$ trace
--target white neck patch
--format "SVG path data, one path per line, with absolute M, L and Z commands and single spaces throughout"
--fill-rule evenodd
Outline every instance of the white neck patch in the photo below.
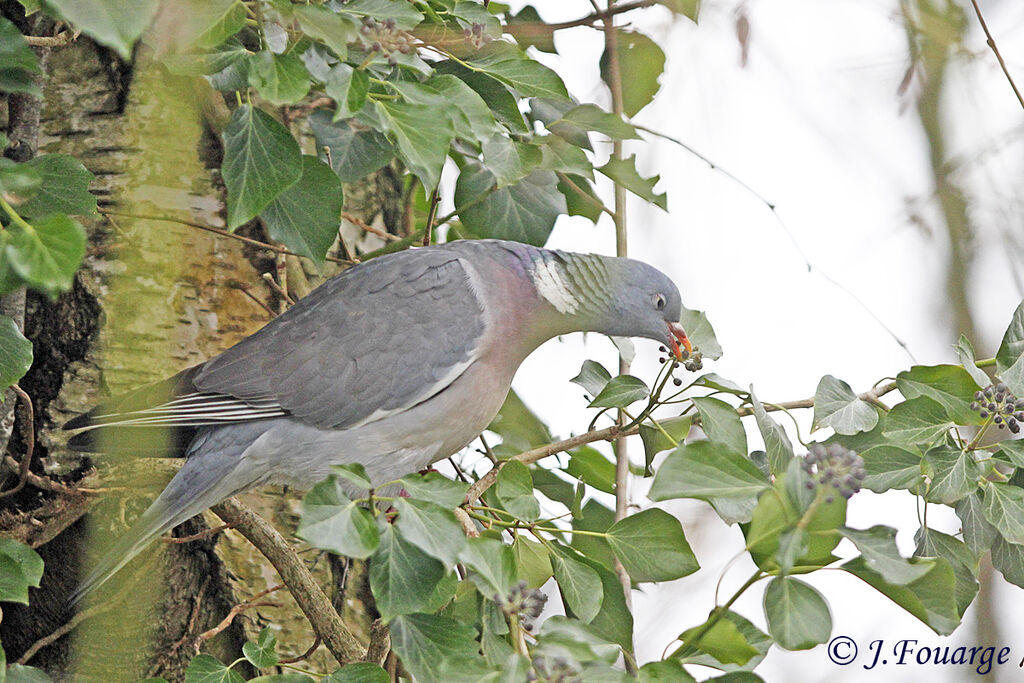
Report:
M 534 262 L 533 277 L 534 283 L 539 294 L 555 307 L 557 311 L 563 314 L 573 314 L 579 309 L 579 302 L 566 286 L 559 273 L 555 264 L 545 259 L 539 259 Z

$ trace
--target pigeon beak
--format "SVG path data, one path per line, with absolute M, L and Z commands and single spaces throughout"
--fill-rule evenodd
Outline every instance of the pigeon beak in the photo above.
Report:
M 671 322 L 668 325 L 670 336 L 669 342 L 674 356 L 680 361 L 692 353 L 692 345 L 683 328 L 679 323 Z M 683 355 L 682 349 L 686 349 L 686 356 Z

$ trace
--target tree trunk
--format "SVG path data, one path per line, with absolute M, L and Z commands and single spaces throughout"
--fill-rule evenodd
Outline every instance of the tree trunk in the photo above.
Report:
M 72 290 L 53 301 L 29 292 L 24 329 L 35 346 L 35 364 L 20 384 L 34 400 L 37 442 L 32 473 L 75 487 L 105 489 L 98 495 L 29 485 L 16 496 L 0 501 L 0 533 L 30 543 L 44 558 L 46 569 L 40 589 L 30 591 L 31 606 L 5 605 L 0 635 L 10 663 L 31 655 L 25 662 L 44 669 L 56 680 L 132 680 L 155 675 L 178 681 L 197 650 L 197 635 L 216 626 L 234 605 L 280 582 L 271 566 L 232 530 L 183 544 L 154 543 L 74 618 L 66 599 L 97 555 L 94 550 L 121 535 L 173 474 L 173 465 L 158 459 L 99 455 L 92 459 L 67 450 L 59 425 L 103 399 L 199 363 L 257 330 L 270 317 L 239 286 L 272 305 L 276 297 L 260 276 L 278 269 L 272 253 L 176 223 L 113 215 L 109 220 L 88 221 L 91 248 Z M 93 186 L 103 208 L 119 214 L 164 216 L 222 227 L 222 192 L 217 171 L 221 154 L 218 127 L 226 110 L 220 94 L 174 78 L 140 54 L 133 70 L 82 38 L 50 55 L 39 152 L 74 154 L 97 176 Z M 283 589 L 260 600 L 281 605 L 246 611 L 202 648 L 227 662 L 238 658 L 243 640 L 254 638 L 264 620 L 280 625 L 280 652 L 303 653 L 314 640 L 311 629 Z M 393 171 L 386 168 L 368 182 L 347 189 L 347 210 L 369 223 L 395 230 L 402 214 Z M 365 638 L 374 612 L 363 603 L 362 571 L 310 555 L 320 580 L 338 587 L 345 576 L 354 590 L 335 598 L 353 632 Z M 243 500 L 287 534 L 296 527 L 299 495 L 279 489 L 248 494 Z M 208 526 L 200 516 L 174 530 L 179 537 L 196 533 Z M 17 424 L 7 452 L 20 461 L 25 446 Z M 310 660 L 320 671 L 335 668 L 323 647 Z M 264 240 L 258 224 L 243 229 Z

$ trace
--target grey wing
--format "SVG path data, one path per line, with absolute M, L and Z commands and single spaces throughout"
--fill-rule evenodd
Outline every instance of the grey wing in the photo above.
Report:
M 324 428 L 345 428 L 406 409 L 435 395 L 454 381 L 476 358 L 486 325 L 483 306 L 458 255 L 446 249 L 412 250 L 362 264 L 329 281 L 258 332 L 204 364 L 194 379 L 197 390 L 277 406 L 307 423 Z

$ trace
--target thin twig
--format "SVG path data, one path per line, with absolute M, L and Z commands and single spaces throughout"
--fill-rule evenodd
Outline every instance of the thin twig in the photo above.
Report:
M 434 221 L 440 198 L 438 189 L 436 186 L 431 195 L 430 204 L 424 230 L 422 246 L 430 246 L 432 239 Z
M 388 241 L 399 241 L 401 238 L 397 235 L 385 231 L 370 225 L 358 217 L 348 212 L 342 212 L 342 217 L 366 232 L 379 236 Z
M 469 503 L 478 500 L 482 494 L 494 484 L 502 466 L 513 459 L 526 464 L 531 464 L 549 456 L 598 441 L 609 441 L 622 436 L 628 436 L 639 433 L 639 425 L 626 429 L 620 429 L 616 426 L 591 431 L 563 440 L 525 451 L 502 462 L 487 472 L 469 488 L 466 499 Z M 766 412 L 772 412 L 804 408 L 811 408 L 815 405 L 813 397 L 799 400 L 764 405 Z M 893 381 L 879 387 L 859 394 L 858 398 L 867 401 L 876 400 L 897 388 L 897 382 Z M 741 417 L 752 415 L 754 410 L 749 407 L 737 408 L 737 412 Z M 700 424 L 699 416 L 694 416 L 691 424 Z
M 978 4 L 977 0 L 971 0 L 972 4 L 981 26 L 985 34 L 987 43 L 995 55 L 1002 70 L 1022 107 L 1024 107 L 1024 97 L 1014 81 L 989 29 Z
M 322 643 L 321 636 L 317 635 L 313 643 L 303 654 L 292 657 L 281 658 L 277 661 L 282 664 L 292 664 L 306 659 L 312 655 L 319 647 Z
M 277 316 L 277 313 L 258 297 L 243 283 L 235 281 L 230 281 L 227 286 L 237 289 L 262 308 L 273 318 Z
M 34 411 L 30 396 L 17 384 L 13 384 L 10 388 L 16 393 L 25 412 L 22 433 L 26 443 L 25 451 L 19 469 L 19 480 L 15 487 L 0 494 L 0 498 L 8 497 L 17 493 L 24 487 L 29 478 L 31 461 L 33 456 L 35 443 L 34 430 Z
M 617 15 L 637 9 L 649 7 L 659 4 L 658 0 L 636 0 L 624 4 L 611 6 L 606 10 L 598 11 L 578 19 L 564 22 L 548 24 L 544 27 L 545 31 L 549 30 L 552 31 L 565 29 L 582 26 L 591 26 L 599 21 L 605 20 Z
M 174 537 L 163 537 L 163 542 L 170 544 L 183 544 L 210 537 L 215 535 L 227 529 L 234 528 L 235 525 L 231 523 L 227 523 L 187 536 L 178 538 Z
M 101 208 L 97 211 L 106 216 L 118 216 L 140 220 L 149 220 L 176 223 L 215 234 L 219 236 L 237 240 L 259 248 L 268 250 L 280 254 L 295 256 L 302 256 L 282 247 L 250 238 L 219 228 L 195 222 L 168 216 L 123 213 Z M 350 262 L 336 257 L 327 256 L 326 260 L 343 264 L 350 264 Z
M 312 626 L 340 665 L 362 660 L 366 651 L 343 622 L 340 616 L 302 561 L 280 533 L 264 519 L 232 497 L 211 508 L 223 521 L 236 523 L 236 529 L 256 547 L 272 564 Z
M 262 277 L 267 284 L 290 306 L 295 304 L 294 300 L 282 286 L 276 281 L 271 273 L 263 273 Z
M 106 492 L 107 489 L 96 488 L 98 489 L 67 486 L 49 478 L 39 476 L 29 471 L 26 477 L 27 483 L 41 490 L 72 496 L 77 494 L 92 495 L 96 495 Z M 21 471 L 22 465 L 9 455 L 5 455 L 3 461 L 5 465 L 15 471 Z
M 27 44 L 33 47 L 44 47 L 48 48 L 61 47 L 69 44 L 75 41 L 81 33 L 78 31 L 72 31 L 64 30 L 54 36 L 31 36 L 27 35 L 23 36 Z
M 43 648 L 55 642 L 68 633 L 73 630 L 83 621 L 109 608 L 103 605 L 95 605 L 76 614 L 66 623 L 48 635 L 41 638 L 34 642 L 22 655 L 17 661 L 18 664 L 25 665 Z
M 679 146 L 708 165 L 710 169 L 718 172 L 731 180 L 749 193 L 768 208 L 779 226 L 784 232 L 802 260 L 808 272 L 814 272 L 852 299 L 901 347 L 913 363 L 918 363 L 917 359 L 910 350 L 908 344 L 889 327 L 863 300 L 820 268 L 811 262 L 787 224 L 780 216 L 777 206 L 755 190 L 748 184 L 689 145 L 674 137 L 638 124 L 633 124 L 635 128 L 666 140 Z

